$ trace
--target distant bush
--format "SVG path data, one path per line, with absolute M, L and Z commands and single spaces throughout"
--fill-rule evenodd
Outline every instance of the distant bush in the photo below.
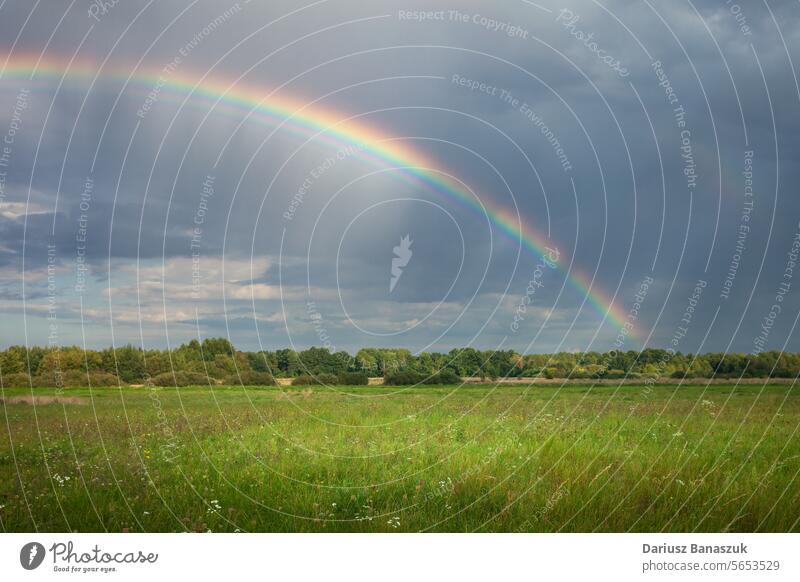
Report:
M 254 386 L 273 386 L 278 384 L 275 379 L 269 372 L 260 372 L 248 370 L 244 370 L 237 374 L 230 375 L 225 378 L 225 384 L 231 385 Z
M 365 372 L 343 372 L 338 374 L 337 380 L 339 385 L 369 385 L 369 375 Z
M 405 370 L 407 371 L 399 371 L 387 373 L 384 377 L 384 384 L 387 385 L 397 386 L 406 385 L 414 385 L 422 383 L 426 376 L 416 372 Z
M 338 382 L 338 378 L 335 374 L 325 373 L 314 375 L 302 375 L 298 376 L 292 380 L 292 386 L 325 385 L 336 385 Z
M 2 386 L 9 388 L 31 387 L 31 379 L 29 375 L 25 373 L 13 373 L 11 374 L 6 374 L 2 376 Z
M 385 374 L 384 384 L 397 386 L 423 384 L 429 385 L 440 384 L 459 384 L 463 381 L 455 372 L 449 369 L 446 369 L 431 375 L 422 374 L 411 371 L 402 371 Z
M 195 374 L 199 374 L 205 378 L 210 378 L 220 380 L 224 379 L 230 373 L 219 368 L 213 363 L 200 360 L 188 363 L 184 371 Z
M 118 386 L 120 382 L 116 375 L 104 372 L 90 372 L 88 377 L 89 383 L 92 387 L 109 386 Z M 86 376 L 84 373 L 83 377 L 85 386 Z
M 31 383 L 33 387 L 56 387 L 57 385 L 53 379 L 43 376 L 33 376 L 31 379 Z
M 62 373 L 58 373 L 50 369 L 48 372 L 40 373 L 32 377 L 32 383 L 34 387 L 59 387 L 69 385 L 75 385 L 75 373 L 80 374 L 79 372 L 71 371 L 65 371 Z M 80 378 L 76 381 L 80 384 Z
M 462 378 L 451 369 L 444 369 L 425 380 L 425 384 L 462 384 Z
M 316 375 L 319 384 L 330 385 L 336 385 L 338 382 L 338 375 L 331 373 L 322 373 Z
M 92 371 L 87 374 L 85 371 L 77 370 L 67 370 L 59 375 L 53 371 L 32 377 L 32 385 L 36 387 L 60 387 L 117 386 L 119 382 L 118 378 L 114 375 L 109 373 L 97 371 Z
M 151 380 L 152 384 L 156 386 L 168 387 L 173 386 L 182 387 L 196 385 L 209 385 L 209 377 L 199 373 L 184 371 L 177 371 L 175 372 L 167 372 L 154 376 Z

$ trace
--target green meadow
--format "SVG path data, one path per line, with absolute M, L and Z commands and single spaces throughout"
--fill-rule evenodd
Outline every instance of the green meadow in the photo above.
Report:
M 4 389 L 0 441 L 0 528 L 4 531 L 193 531 L 346 532 L 595 531 L 800 531 L 800 389 L 789 385 L 701 386 L 480 386 L 203 388 Z

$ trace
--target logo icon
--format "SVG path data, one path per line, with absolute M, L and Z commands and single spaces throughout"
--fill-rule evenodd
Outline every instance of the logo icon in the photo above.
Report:
M 395 256 L 392 260 L 391 267 L 391 276 L 389 290 L 390 294 L 393 291 L 403 273 L 403 268 L 407 266 L 413 254 L 411 250 L 411 246 L 413 242 L 407 233 L 400 241 L 399 245 L 394 247 L 393 250 Z
M 45 549 L 43 545 L 37 542 L 29 542 L 23 546 L 20 552 L 20 562 L 23 568 L 27 570 L 33 570 L 40 566 L 45 557 Z

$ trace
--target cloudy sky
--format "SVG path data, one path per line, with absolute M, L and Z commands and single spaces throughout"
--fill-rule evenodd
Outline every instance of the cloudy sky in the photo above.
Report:
M 794 331 L 800 298 L 794 263 L 800 219 L 798 137 L 800 133 L 800 5 L 796 2 L 638 1 L 492 2 L 262 2 L 5 1 L 0 12 L 0 344 L 174 345 L 193 337 L 226 336 L 243 348 L 325 345 L 337 350 L 382 345 L 441 351 L 463 345 L 534 352 L 667 346 L 683 351 L 800 350 Z

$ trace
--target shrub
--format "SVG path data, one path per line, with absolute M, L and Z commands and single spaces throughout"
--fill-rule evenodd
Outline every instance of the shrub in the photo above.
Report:
M 338 375 L 338 385 L 369 385 L 369 375 L 365 372 L 343 372 Z
M 53 387 L 58 386 L 53 379 L 46 376 L 37 375 L 31 378 L 31 382 L 33 387 Z
M 462 378 L 454 371 L 448 368 L 440 371 L 429 378 L 424 382 L 427 384 L 462 384 Z
M 314 375 L 302 375 L 298 376 L 292 380 L 292 386 L 309 385 L 336 385 L 338 382 L 338 378 L 335 374 L 325 373 Z
M 338 375 L 331 373 L 323 373 L 316 375 L 317 381 L 318 379 L 319 384 L 330 385 L 336 385 L 338 382 Z
M 53 370 L 49 370 L 38 374 L 32 377 L 32 385 L 35 387 L 55 387 L 67 385 L 68 377 L 68 371 L 64 371 L 63 373 L 57 373 Z
M 406 385 L 414 385 L 422 383 L 426 376 L 415 372 L 406 370 L 406 371 L 389 372 L 384 377 L 384 384 L 387 385 L 397 386 Z
M 213 363 L 200 360 L 200 361 L 189 362 L 183 371 L 195 374 L 199 374 L 205 378 L 210 378 L 218 380 L 224 379 L 229 373 L 219 368 Z
M 177 371 L 175 372 L 166 372 L 153 377 L 151 380 L 152 384 L 156 386 L 169 387 L 173 386 L 182 387 L 196 385 L 209 385 L 209 377 L 199 373 L 184 371 Z M 213 379 L 210 380 L 213 384 Z
M 109 373 L 97 371 L 92 371 L 87 374 L 84 370 L 66 370 L 59 375 L 51 370 L 44 374 L 39 375 L 32 377 L 32 382 L 33 386 L 44 387 L 60 387 L 117 386 L 119 382 L 118 378 L 114 375 Z
M 229 385 L 254 386 L 273 386 L 278 384 L 275 379 L 269 372 L 260 372 L 248 370 L 244 370 L 237 374 L 230 375 L 225 378 L 225 383 Z
M 58 373 L 54 370 L 48 370 L 47 372 L 37 375 L 32 378 L 33 386 L 44 387 L 56 387 L 79 386 L 83 386 L 87 385 L 86 373 L 78 370 L 68 370 Z
M 25 373 L 12 373 L 10 374 L 6 374 L 2 376 L 2 383 L 4 387 L 12 388 L 31 387 L 31 379 L 29 375 Z
M 96 371 L 97 372 L 89 372 L 89 385 L 94 387 L 109 386 L 118 386 L 120 383 L 119 379 L 114 375 L 109 373 Z M 84 386 L 86 382 L 86 374 L 83 374 Z

